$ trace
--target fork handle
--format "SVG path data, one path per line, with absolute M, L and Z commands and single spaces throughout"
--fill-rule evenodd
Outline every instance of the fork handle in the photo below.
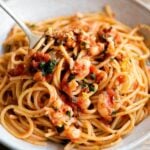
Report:
M 17 16 L 8 8 L 4 2 L 1 1 L 3 0 L 0 0 L 0 7 L 14 20 L 20 27 L 25 33 L 27 36 L 30 42 L 30 40 L 31 40 L 33 35 L 30 29 L 26 26 L 24 22 L 20 20 L 22 19 L 18 18 L 18 16 Z

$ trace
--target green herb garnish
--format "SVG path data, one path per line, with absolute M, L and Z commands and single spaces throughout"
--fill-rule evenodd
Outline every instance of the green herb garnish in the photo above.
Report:
M 114 61 L 115 59 L 116 58 L 112 57 L 111 56 L 110 61 Z
M 88 83 L 85 82 L 85 80 L 81 80 L 83 81 L 78 84 L 80 84 L 82 88 L 84 88 L 88 87 Z
M 112 115 L 114 115 L 118 112 L 115 110 L 113 112 L 112 110 Z
M 93 91 L 94 93 L 95 89 L 95 86 L 93 84 L 89 84 L 88 87 L 89 87 L 89 91 Z
M 83 81 L 79 83 L 82 88 L 89 88 L 89 91 L 95 91 L 95 86 L 93 84 L 89 83 L 88 84 L 85 80 L 81 80 Z
M 70 118 L 71 116 L 71 111 L 66 111 L 66 116 L 67 114 Z
M 41 68 L 39 69 L 44 69 L 46 63 L 44 62 L 40 62 L 39 67 Z
M 96 79 L 96 75 L 93 73 L 90 74 L 91 79 L 95 80 Z
M 48 61 L 45 66 L 45 70 L 47 74 L 52 73 L 54 69 L 54 67 L 55 67 L 57 63 L 56 60 L 50 60 L 52 61 Z
M 56 60 L 53 60 L 49 61 L 47 63 L 45 62 L 41 62 L 39 65 L 40 70 L 41 70 L 43 75 L 51 74 L 54 70 L 55 67 L 57 63 Z
M 81 45 L 82 48 L 89 49 L 90 47 L 89 43 L 85 41 L 82 41 L 80 45 Z

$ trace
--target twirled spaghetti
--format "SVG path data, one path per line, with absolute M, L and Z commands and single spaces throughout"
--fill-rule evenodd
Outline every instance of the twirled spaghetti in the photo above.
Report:
M 148 91 L 149 85 L 149 73 L 146 64 L 146 60 L 149 56 L 149 49 L 145 46 L 143 37 L 137 34 L 138 27 L 132 29 L 114 19 L 114 15 L 108 7 L 106 13 L 100 13 L 78 14 L 74 16 L 64 17 L 48 20 L 35 24 L 27 23 L 30 28 L 37 34 L 46 33 L 34 49 L 29 49 L 27 39 L 21 29 L 17 26 L 13 27 L 3 45 L 8 52 L 4 53 L 0 58 L 0 100 L 1 124 L 12 134 L 18 138 L 23 139 L 34 144 L 44 144 L 48 140 L 66 144 L 64 149 L 67 150 L 75 148 L 82 150 L 92 150 L 111 146 L 120 141 L 123 136 L 131 132 L 134 127 L 148 115 L 148 103 L 150 96 Z

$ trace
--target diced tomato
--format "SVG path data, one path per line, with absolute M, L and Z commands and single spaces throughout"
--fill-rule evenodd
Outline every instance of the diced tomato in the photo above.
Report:
M 48 74 L 45 76 L 45 80 L 48 82 L 50 82 L 51 81 L 53 76 L 51 75 L 53 74 Z
M 124 82 L 125 82 L 125 76 L 123 75 L 119 75 L 121 76 L 118 76 L 117 80 L 118 80 L 120 84 Z
M 31 63 L 34 68 L 38 68 L 39 64 L 39 62 L 37 62 L 34 60 L 32 60 L 32 63 Z
M 119 34 L 116 34 L 115 38 L 115 42 L 118 43 L 122 42 L 121 41 L 121 36 L 120 38 Z
M 12 76 L 18 76 L 24 74 L 25 68 L 23 64 L 21 64 L 17 65 L 14 69 L 11 69 L 8 73 Z
M 48 62 L 50 59 L 51 58 L 50 55 L 42 52 L 37 52 L 33 54 L 32 59 L 38 62 L 45 61 L 43 62 Z
M 136 80 L 135 83 L 133 85 L 133 89 L 137 89 L 138 86 L 138 82 Z
M 113 89 L 109 88 L 108 87 L 107 92 L 110 97 L 114 97 L 115 95 L 115 91 Z
M 116 95 L 114 90 L 110 88 L 108 88 L 107 91 L 107 93 L 109 97 L 108 104 L 109 102 L 111 106 L 113 103 L 113 99 L 115 95 Z
M 49 54 L 44 54 L 44 61 L 47 62 L 49 61 L 51 57 L 50 56 Z
M 35 69 L 38 69 L 40 63 L 42 62 L 47 63 L 50 59 L 51 58 L 49 54 L 46 54 L 42 52 L 38 52 L 31 54 L 30 58 L 31 56 L 31 67 Z
M 71 95 L 71 91 L 66 81 L 62 81 L 61 84 L 62 89 L 66 94 Z
M 99 83 L 103 78 L 103 74 L 102 73 L 98 73 L 96 76 L 96 82 Z
M 36 81 L 45 81 L 45 77 L 43 77 L 42 72 L 38 71 L 40 72 L 36 72 L 34 75 L 33 79 Z
M 124 57 L 123 54 L 119 54 L 116 56 L 117 60 L 118 60 L 122 61 Z
M 99 70 L 95 67 L 97 66 L 91 65 L 90 68 L 90 72 L 95 73 L 95 74 L 99 73 Z

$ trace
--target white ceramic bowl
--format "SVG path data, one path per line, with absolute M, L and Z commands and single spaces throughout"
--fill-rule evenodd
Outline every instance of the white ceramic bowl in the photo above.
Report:
M 73 14 L 77 12 L 87 12 L 100 11 L 105 4 L 109 4 L 112 8 L 115 13 L 117 18 L 121 21 L 129 25 L 133 26 L 141 23 L 150 24 L 150 13 L 148 10 L 131 0 L 116 0 L 118 1 L 112 0 L 10 0 L 5 1 L 9 7 L 22 19 L 26 21 L 39 21 L 53 17 L 65 15 L 69 15 Z M 140 144 L 146 139 L 150 138 L 150 116 L 137 126 L 135 128 L 131 133 L 131 134 L 125 137 L 120 144 L 108 149 L 111 150 L 118 150 L 141 149 L 136 146 Z M 50 143 L 46 146 L 39 146 L 30 144 L 14 137 L 10 134 L 0 125 L 0 142 L 1 142 L 11 148 L 17 150 L 59 150 L 64 149 L 60 144 Z M 0 16 L 1 20 L 0 27 L 0 44 L 2 43 L 6 36 L 8 32 L 14 23 L 12 19 L 8 16 L 0 9 Z M 0 46 L 0 51 L 2 54 L 2 49 Z

